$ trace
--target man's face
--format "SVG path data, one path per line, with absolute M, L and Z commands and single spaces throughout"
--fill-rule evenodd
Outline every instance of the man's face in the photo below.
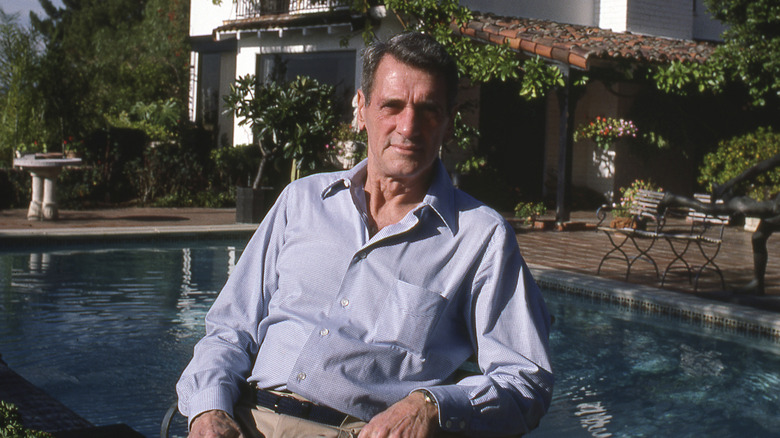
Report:
M 445 81 L 440 77 L 400 62 L 387 54 L 380 62 L 376 72 L 370 104 L 360 90 L 358 94 L 358 128 L 366 128 L 368 135 L 368 169 L 372 176 L 406 180 L 428 175 L 436 158 L 444 137 L 451 132 L 452 118 L 447 109 Z

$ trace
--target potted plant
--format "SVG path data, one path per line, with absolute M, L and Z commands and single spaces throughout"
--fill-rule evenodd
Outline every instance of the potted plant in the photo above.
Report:
M 544 230 L 551 229 L 554 227 L 554 220 L 539 220 L 539 217 L 547 213 L 547 208 L 543 203 L 537 202 L 520 202 L 515 207 L 514 212 L 516 217 L 522 220 L 525 224 L 530 224 L 532 228 Z
M 336 128 L 337 117 L 334 112 L 333 87 L 302 75 L 289 82 L 259 82 L 254 74 L 241 77 L 231 87 L 231 91 L 224 99 L 226 106 L 239 120 L 239 126 L 247 125 L 251 128 L 255 141 L 261 152 L 261 160 L 252 187 L 237 187 L 237 222 L 260 222 L 265 212 L 265 196 L 263 192 L 271 188 L 263 185 L 266 167 L 272 162 L 279 159 L 291 160 L 294 171 L 313 170 L 319 161 L 319 156 Z
M 62 141 L 62 146 L 63 156 L 66 158 L 80 158 L 84 145 L 83 140 L 75 140 L 73 136 L 69 136 L 67 139 Z
M 574 134 L 574 140 L 587 139 L 591 140 L 601 149 L 605 151 L 609 150 L 614 142 L 621 138 L 628 137 L 636 138 L 638 130 L 633 121 L 629 120 L 598 116 L 593 120 L 588 123 L 580 125 Z
M 325 146 L 325 160 L 333 167 L 340 169 L 350 169 L 365 157 L 366 149 L 367 135 L 365 131 L 359 131 L 349 123 L 341 122 L 337 127 L 333 135 L 332 141 Z
M 612 210 L 613 219 L 610 225 L 613 228 L 626 228 L 643 229 L 646 224 L 644 222 L 636 220 L 631 213 L 635 197 L 639 190 L 643 190 L 660 191 L 661 189 L 651 180 L 636 179 L 627 187 L 622 187 L 620 190 L 621 195 L 619 204 L 615 205 Z

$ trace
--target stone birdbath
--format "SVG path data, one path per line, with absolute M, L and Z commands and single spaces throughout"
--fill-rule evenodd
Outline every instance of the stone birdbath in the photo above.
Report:
M 62 158 L 61 154 L 29 154 L 13 160 L 14 167 L 24 168 L 30 172 L 32 179 L 32 196 L 27 215 L 28 220 L 56 220 L 58 216 L 58 208 L 56 200 L 56 192 L 57 178 L 63 167 L 78 165 L 83 161 L 79 158 Z

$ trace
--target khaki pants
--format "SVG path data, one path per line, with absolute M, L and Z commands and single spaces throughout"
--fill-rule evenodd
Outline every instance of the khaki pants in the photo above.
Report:
M 244 434 L 249 438 L 305 438 L 315 437 L 332 438 L 356 438 L 362 428 L 366 423 L 354 417 L 347 417 L 340 427 L 330 426 L 291 416 L 278 414 L 269 409 L 241 402 L 235 409 L 234 415 L 236 420 L 242 428 Z M 298 398 L 303 399 L 299 396 L 292 395 Z

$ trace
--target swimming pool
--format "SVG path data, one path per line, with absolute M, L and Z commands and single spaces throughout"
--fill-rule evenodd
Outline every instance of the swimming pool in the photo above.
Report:
M 243 241 L 195 241 L 129 245 L 114 248 L 102 246 L 40 248 L 33 252 L 0 252 L 0 353 L 9 366 L 96 425 L 126 423 L 147 436 L 156 436 L 163 413 L 175 399 L 174 385 L 203 329 L 204 315 L 241 254 Z M 741 336 L 656 315 L 645 314 L 552 291 L 544 292 L 555 321 L 551 342 L 557 380 L 552 409 L 531 437 L 686 436 L 780 437 L 780 345 L 775 341 Z

